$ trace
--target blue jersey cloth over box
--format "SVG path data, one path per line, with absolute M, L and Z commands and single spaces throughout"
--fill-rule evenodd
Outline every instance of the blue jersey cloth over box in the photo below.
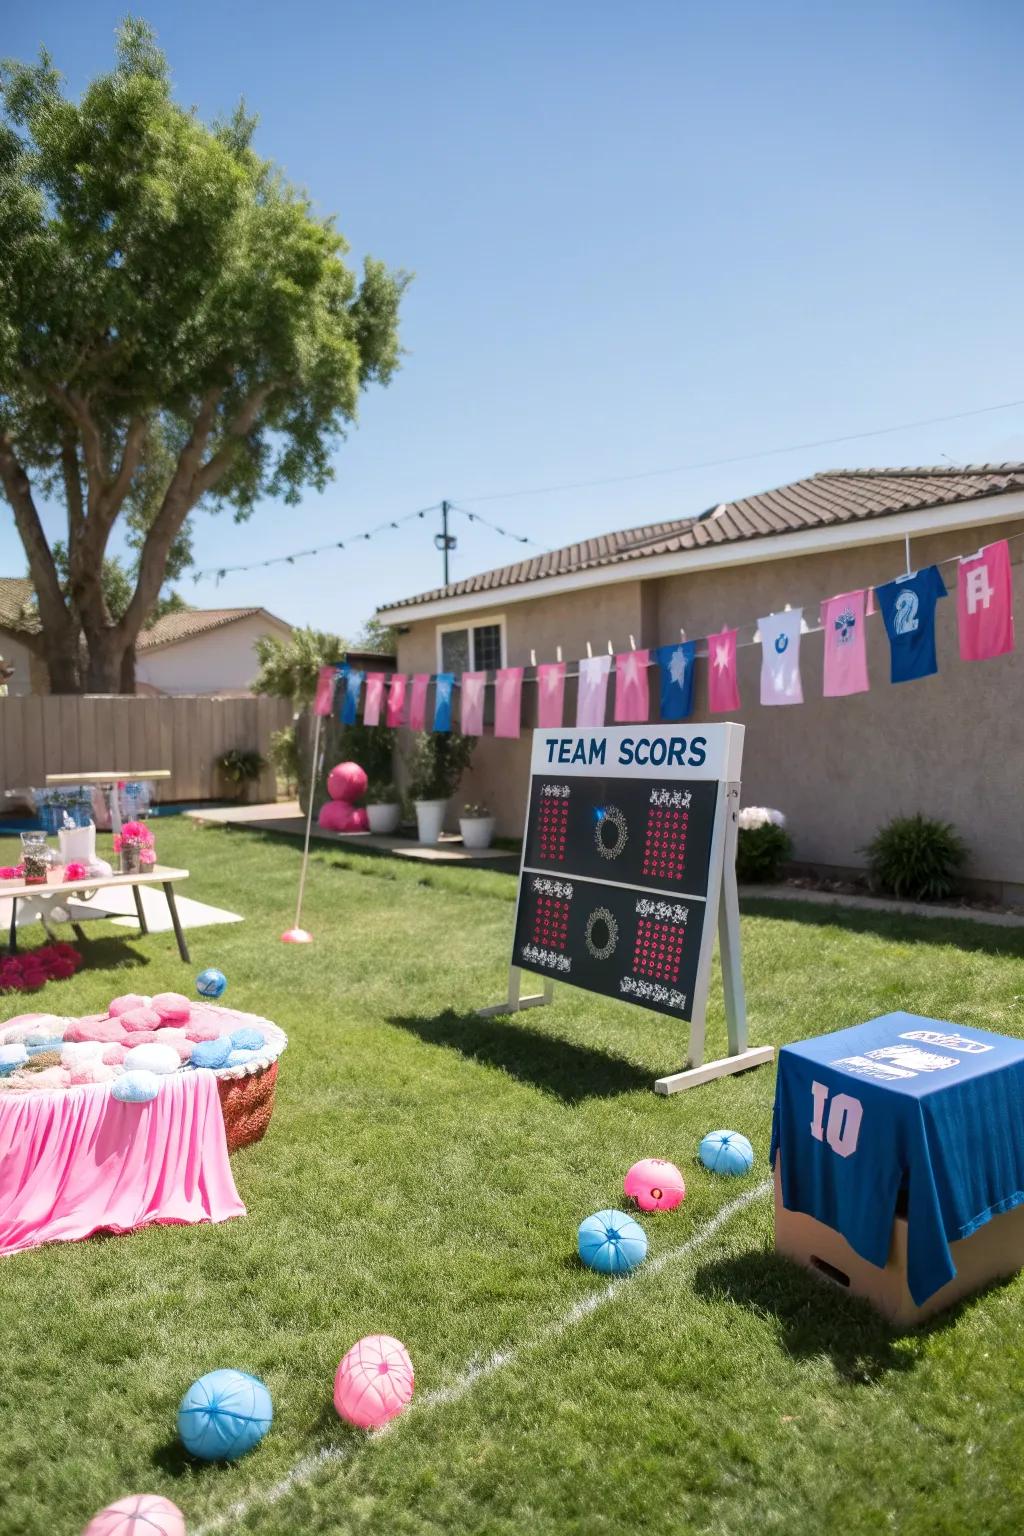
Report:
M 956 1275 L 948 1244 L 969 1236 L 987 1220 L 1024 1202 L 1024 1041 L 897 1011 L 855 1027 L 785 1047 L 780 1051 L 773 1120 L 771 1157 L 779 1153 L 783 1206 L 808 1215 L 839 1231 L 862 1258 L 881 1267 L 886 1265 L 897 1199 L 905 1191 L 908 1228 L 908 1286 L 918 1306 Z

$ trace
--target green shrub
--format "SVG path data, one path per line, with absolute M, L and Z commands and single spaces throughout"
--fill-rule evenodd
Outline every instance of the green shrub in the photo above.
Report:
M 791 839 L 783 826 L 767 822 L 760 825 L 740 828 L 738 833 L 736 863 L 737 880 L 743 883 L 769 883 L 777 881 L 780 877 L 783 866 L 790 856 L 792 849 Z
M 265 760 L 257 751 L 233 748 L 220 755 L 216 760 L 216 766 L 227 781 L 241 793 L 247 784 L 257 781 L 260 777 L 267 765 Z
M 300 776 L 300 759 L 295 727 L 290 726 L 271 733 L 270 740 L 270 756 L 278 778 L 284 781 L 287 793 L 294 793 Z
M 446 732 L 426 732 L 418 735 L 409 762 L 410 775 L 408 789 L 412 800 L 435 800 L 448 799 L 456 789 L 463 773 L 470 763 L 477 738 Z
M 956 889 L 956 875 L 967 859 L 967 847 L 952 824 L 918 814 L 907 817 L 896 817 L 881 827 L 873 840 L 863 851 L 867 854 L 870 880 L 873 887 L 901 898 L 916 900 L 939 900 L 949 896 Z

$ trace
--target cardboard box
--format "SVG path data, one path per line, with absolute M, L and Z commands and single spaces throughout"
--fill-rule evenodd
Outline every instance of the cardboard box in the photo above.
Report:
M 968 1238 L 952 1242 L 950 1248 L 957 1275 L 919 1306 L 914 1303 L 907 1284 L 908 1223 L 903 1215 L 894 1218 L 888 1261 L 884 1268 L 871 1264 L 856 1254 L 841 1233 L 810 1216 L 785 1209 L 782 1202 L 778 1157 L 775 1166 L 775 1250 L 820 1275 L 824 1280 L 865 1299 L 894 1324 L 905 1329 L 913 1327 L 998 1278 L 1008 1277 L 1024 1267 L 1024 1205 L 992 1218 Z

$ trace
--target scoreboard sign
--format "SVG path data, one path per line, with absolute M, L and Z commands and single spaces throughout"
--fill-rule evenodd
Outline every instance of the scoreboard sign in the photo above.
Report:
M 735 724 L 535 730 L 508 1002 L 483 1012 L 506 1012 L 550 1001 L 555 980 L 667 1014 L 692 1026 L 686 1070 L 658 1080 L 655 1087 L 665 1093 L 772 1059 L 772 1048 L 746 1049 L 734 863 L 743 727 Z M 703 1064 L 704 1018 L 716 923 L 721 935 L 730 1055 L 719 1062 Z M 546 979 L 543 994 L 521 998 L 521 971 L 531 971 Z

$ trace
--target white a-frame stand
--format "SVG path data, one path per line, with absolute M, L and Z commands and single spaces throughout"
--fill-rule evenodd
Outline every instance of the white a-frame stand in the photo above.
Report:
M 749 1046 L 745 998 L 741 967 L 739 909 L 735 866 L 740 790 L 739 780 L 721 781 L 718 786 L 716 809 L 716 832 L 711 849 L 708 871 L 707 900 L 694 993 L 687 1058 L 683 1069 L 656 1080 L 654 1086 L 657 1093 L 667 1095 L 770 1062 L 774 1057 L 774 1046 Z M 704 1062 L 706 1002 L 714 942 L 716 909 L 729 1054 L 711 1062 Z M 552 1003 L 555 981 L 544 976 L 542 991 L 523 996 L 523 969 L 513 963 L 510 967 L 507 997 L 501 1002 L 478 1010 L 479 1017 L 494 1017 Z M 740 732 L 740 727 L 717 727 Z M 716 727 L 704 728 L 710 734 Z

